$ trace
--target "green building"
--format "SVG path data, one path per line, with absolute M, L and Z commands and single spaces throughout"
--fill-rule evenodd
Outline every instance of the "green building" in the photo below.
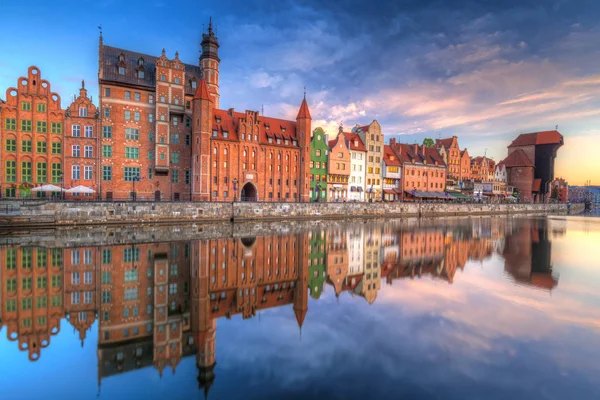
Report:
M 327 166 L 329 149 L 324 131 L 321 127 L 317 127 L 313 132 L 310 148 L 311 153 L 310 158 L 310 201 L 327 202 Z
M 326 237 L 324 229 L 317 231 L 312 231 L 310 234 L 309 245 L 310 247 L 308 257 L 309 261 L 308 282 L 309 291 L 312 298 L 317 299 L 320 297 L 325 285 L 327 277 Z

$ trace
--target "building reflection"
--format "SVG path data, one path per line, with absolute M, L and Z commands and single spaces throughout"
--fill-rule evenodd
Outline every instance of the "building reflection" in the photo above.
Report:
M 0 330 L 35 362 L 61 329 L 61 324 L 70 324 L 77 333 L 82 346 L 93 326 L 97 327 L 98 385 L 107 377 L 150 366 L 161 376 L 168 367 L 174 372 L 184 356 L 196 356 L 199 388 L 207 392 L 215 379 L 217 322 L 221 318 L 254 318 L 261 310 L 290 305 L 300 330 L 308 311 L 308 296 L 318 300 L 328 287 L 338 296 L 345 292 L 370 304 L 375 302 L 382 281 L 391 286 L 398 280 L 428 278 L 453 283 L 469 262 L 480 262 L 495 255 L 503 257 L 505 271 L 518 283 L 551 290 L 559 283 L 552 270 L 550 236 L 546 219 L 504 219 L 478 218 L 442 226 L 417 222 L 403 223 L 334 225 L 293 234 L 193 241 L 62 248 L 0 246 L 1 278 Z

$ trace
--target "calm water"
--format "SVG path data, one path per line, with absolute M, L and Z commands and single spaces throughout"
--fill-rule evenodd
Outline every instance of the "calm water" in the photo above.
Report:
M 223 399 L 600 399 L 600 219 L 569 217 L 549 218 L 493 218 L 312 224 L 294 233 L 179 241 L 152 243 L 121 240 L 119 245 L 104 246 L 80 241 L 43 241 L 44 247 L 0 245 L 0 399 L 138 399 L 212 398 Z

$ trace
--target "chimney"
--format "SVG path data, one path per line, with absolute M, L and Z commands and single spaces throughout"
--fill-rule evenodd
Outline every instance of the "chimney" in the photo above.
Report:
M 415 155 L 419 154 L 418 153 L 418 144 L 415 143 L 413 146 L 413 150 Z
M 390 146 L 392 146 L 396 144 L 396 139 L 394 138 L 390 138 L 389 142 Z
M 421 145 L 421 153 L 424 158 L 425 156 L 426 151 L 426 147 L 425 145 Z

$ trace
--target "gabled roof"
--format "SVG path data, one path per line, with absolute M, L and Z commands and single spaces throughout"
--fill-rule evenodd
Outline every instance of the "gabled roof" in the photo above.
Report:
M 101 51 L 102 73 L 101 80 L 148 87 L 153 88 L 156 84 L 156 68 L 155 64 L 158 57 L 110 46 L 102 45 Z M 184 64 L 187 82 L 184 81 L 185 93 L 189 95 L 194 95 L 194 90 L 189 82 L 193 77 L 198 82 L 201 78 L 201 67 L 189 64 Z M 119 54 L 123 54 L 126 66 L 124 76 L 118 73 L 117 65 L 119 61 Z M 144 78 L 139 78 L 137 73 L 138 67 L 138 61 L 142 57 L 144 61 Z
M 389 145 L 384 145 L 384 155 L 383 159 L 385 164 L 389 166 L 402 166 L 401 162 L 398 157 L 392 149 L 393 148 Z
M 305 98 L 302 102 L 297 117 L 297 119 L 311 119 L 311 117 L 309 109 Z
M 447 149 L 451 147 L 452 143 L 454 138 L 447 138 L 443 139 L 436 139 L 436 147 L 443 147 Z
M 522 149 L 518 149 L 511 152 L 501 163 L 505 165 L 507 168 L 523 166 L 524 167 L 534 167 L 534 165 Z
M 563 137 L 556 129 L 551 131 L 546 131 L 523 134 L 519 135 L 508 147 L 514 147 L 535 145 L 552 144 L 563 144 Z
M 343 132 L 344 137 L 347 139 L 350 144 L 350 150 L 357 151 L 362 151 L 367 152 L 366 148 L 359 135 L 355 133 L 349 132 Z M 357 145 L 354 144 L 356 143 Z

